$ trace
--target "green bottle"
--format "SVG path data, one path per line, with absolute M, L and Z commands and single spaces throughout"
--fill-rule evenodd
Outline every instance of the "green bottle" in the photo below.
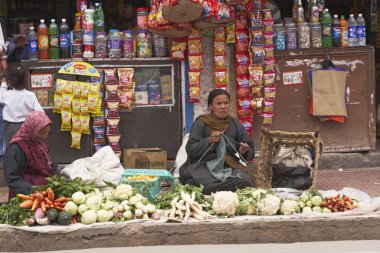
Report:
M 332 26 L 333 20 L 331 14 L 330 14 L 328 9 L 325 9 L 321 19 L 322 31 L 322 47 L 325 48 L 331 48 L 333 44 L 332 30 Z
M 50 23 L 48 31 L 49 37 L 49 58 L 52 59 L 59 59 L 59 30 L 58 26 L 55 22 L 55 19 L 51 19 L 51 23 Z

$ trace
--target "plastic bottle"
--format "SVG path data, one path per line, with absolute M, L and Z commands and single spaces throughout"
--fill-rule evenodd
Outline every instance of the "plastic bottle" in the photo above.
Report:
M 304 9 L 302 4 L 302 0 L 298 0 L 297 4 L 296 15 L 296 23 L 304 23 L 305 21 L 305 14 Z
M 49 58 L 52 59 L 59 59 L 59 30 L 58 26 L 55 22 L 55 19 L 51 19 L 51 22 L 49 26 Z
M 148 13 L 147 8 L 137 8 L 137 15 L 136 13 L 137 19 L 137 25 L 139 28 L 140 29 L 147 29 Z
M 342 15 L 340 20 L 341 34 L 341 47 L 348 47 L 348 24 L 347 20 L 346 20 L 344 15 Z
M 340 47 L 341 43 L 341 32 L 340 21 L 337 14 L 334 15 L 333 24 L 333 46 L 336 47 Z
M 297 14 L 297 7 L 298 5 L 297 0 L 295 0 L 293 1 L 292 10 L 292 16 L 293 22 L 296 22 Z
M 362 15 L 363 14 L 358 14 L 357 25 L 357 30 L 358 46 L 365 46 L 366 44 L 366 23 Z
M 309 19 L 311 23 L 319 23 L 320 20 L 319 15 L 319 10 L 317 5 L 317 1 L 316 0 L 312 0 L 310 10 L 309 12 L 310 16 L 309 14 Z
M 96 6 L 96 10 L 94 14 L 94 23 L 95 21 L 94 27 L 95 33 L 98 32 L 105 32 L 105 25 L 104 12 L 101 3 L 96 3 L 95 6 Z
M 322 47 L 325 48 L 331 48 L 333 44 L 332 31 L 332 18 L 329 12 L 329 9 L 326 8 L 323 14 L 321 19 L 322 31 Z
M 350 17 L 348 21 L 348 38 L 349 46 L 351 47 L 356 46 L 358 45 L 357 40 L 357 21 L 355 19 L 353 14 L 350 14 Z
M 35 32 L 34 27 L 30 27 L 30 29 L 27 37 L 28 39 L 28 59 L 31 60 L 38 60 L 38 39 L 36 31 Z
M 49 43 L 48 32 L 48 28 L 45 23 L 44 19 L 41 19 L 38 28 L 37 32 L 38 38 L 38 58 L 41 59 L 48 59 L 49 57 Z
M 60 54 L 61 58 L 70 58 L 70 29 L 67 23 L 66 24 L 66 19 L 62 19 L 62 23 L 60 24 L 59 31 L 59 40 Z

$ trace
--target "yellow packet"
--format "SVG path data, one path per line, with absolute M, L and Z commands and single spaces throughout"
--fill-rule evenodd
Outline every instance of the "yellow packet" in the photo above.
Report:
M 81 106 L 80 99 L 78 99 L 74 98 L 72 101 L 72 110 L 73 114 L 78 114 L 78 116 L 81 112 Z
M 63 93 L 63 91 L 67 83 L 68 81 L 69 83 L 69 81 L 61 79 L 57 79 L 56 81 L 55 94 L 60 95 L 64 94 Z
M 54 101 L 53 112 L 56 113 L 61 113 L 61 112 L 63 101 L 62 95 L 55 94 L 54 97 Z
M 81 130 L 81 126 L 80 115 L 74 114 L 72 116 L 72 131 L 80 132 Z
M 79 131 L 83 134 L 90 134 L 90 118 L 89 114 L 85 114 L 87 115 L 80 115 L 81 131 Z
M 81 87 L 80 82 L 74 81 L 72 85 L 73 89 L 73 97 L 75 98 L 79 98 L 77 99 L 81 98 Z
M 71 111 L 62 111 L 61 114 L 61 121 L 62 119 L 61 127 L 61 131 L 71 131 Z
M 87 99 L 88 97 L 89 90 L 90 86 L 89 83 L 82 82 L 80 83 L 81 89 L 81 98 L 83 99 Z
M 98 83 L 90 83 L 89 88 L 89 93 L 87 94 L 92 95 L 98 95 L 99 97 L 100 91 L 100 84 Z
M 71 132 L 72 139 L 71 148 L 79 149 L 81 148 L 80 143 L 81 145 L 81 133 L 76 131 L 72 131 L 74 132 Z
M 102 105 L 102 100 L 100 99 L 98 99 L 97 103 L 96 110 L 93 115 L 94 116 L 103 116 Z
M 88 114 L 88 100 L 86 99 L 80 99 L 81 110 L 81 114 L 83 115 Z
M 64 93 L 62 96 L 62 110 L 64 110 L 71 111 L 73 95 L 72 94 Z
M 73 93 L 73 89 L 72 82 L 70 81 L 66 81 L 66 84 L 63 90 L 63 93 L 67 93 L 71 94 Z
M 97 112 L 96 111 L 99 98 L 99 96 L 98 95 L 94 95 L 90 94 L 88 97 L 88 112 L 93 113 Z

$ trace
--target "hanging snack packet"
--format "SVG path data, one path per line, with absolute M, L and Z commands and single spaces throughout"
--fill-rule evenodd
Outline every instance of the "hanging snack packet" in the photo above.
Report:
M 118 68 L 117 70 L 119 79 L 119 83 L 123 85 L 124 86 L 132 88 L 133 84 L 133 82 L 134 68 Z
M 236 65 L 237 63 L 236 74 L 239 75 L 245 75 L 249 74 L 248 68 L 249 66 L 249 54 L 247 53 L 236 53 Z
M 230 19 L 235 18 L 235 14 L 232 8 L 224 2 L 218 1 L 216 1 L 216 3 L 214 5 L 215 16 L 217 20 Z
M 227 71 L 225 70 L 218 70 L 220 71 L 215 71 L 215 85 L 216 87 L 225 86 L 228 84 L 228 80 Z
M 251 10 L 260 10 L 265 6 L 265 2 L 262 0 L 252 0 L 247 3 L 247 6 L 250 11 Z
M 72 110 L 73 114 L 78 114 L 78 116 L 81 112 L 81 106 L 80 99 L 73 99 L 72 102 Z
M 72 81 L 73 93 L 73 97 L 77 99 L 81 98 L 81 86 L 80 82 L 76 81 Z
M 119 135 L 119 127 L 120 117 L 116 118 L 107 118 L 107 135 Z
M 258 66 L 249 66 L 250 85 L 252 87 L 262 86 L 263 72 L 263 68 Z
M 97 116 L 99 115 L 93 117 L 93 126 L 105 126 L 105 120 L 103 115 L 101 116 Z
M 235 43 L 235 24 L 233 23 L 229 23 L 228 25 L 227 23 L 226 30 L 226 43 Z
M 190 71 L 188 72 L 189 76 L 189 86 L 200 86 L 200 71 Z
M 132 105 L 134 98 L 134 90 L 130 89 L 131 90 L 120 91 L 119 94 L 120 102 L 119 107 L 121 108 L 128 109 L 132 109 Z
M 238 98 L 240 98 L 240 99 L 249 97 L 250 99 L 251 95 L 251 90 L 248 86 L 247 88 L 239 88 L 237 94 L 238 92 Z
M 263 45 L 265 42 L 265 38 L 263 34 L 263 30 L 260 28 L 256 29 L 250 30 L 251 40 L 251 46 L 254 45 Z
M 119 135 L 108 135 L 107 133 L 107 139 L 108 137 L 109 144 L 111 147 L 113 151 L 118 151 L 122 150 L 120 148 L 119 142 L 121 135 L 117 134 Z
M 245 30 L 236 30 L 236 52 L 247 52 L 249 47 L 249 41 L 248 32 Z
M 107 97 L 107 99 L 117 99 L 118 97 L 118 85 L 116 84 L 108 84 L 110 85 L 106 85 Z
M 215 68 L 215 70 L 225 70 L 227 68 L 226 63 L 226 57 L 223 55 L 217 55 L 219 56 L 214 56 Z
M 202 52 L 201 43 L 201 38 L 190 38 L 192 39 L 188 39 L 188 53 L 189 55 L 200 54 Z
M 171 53 L 171 59 L 176 60 L 185 60 L 186 58 L 186 49 L 187 43 L 186 39 L 182 38 L 177 38 L 172 40 Z
M 214 31 L 214 41 L 217 42 L 225 42 L 226 40 L 226 35 L 225 28 L 223 27 L 219 27 L 221 28 L 215 28 Z
M 274 86 L 275 84 L 275 73 L 268 73 L 264 74 L 264 86 L 268 87 L 269 86 Z
M 249 76 L 247 75 L 241 75 L 243 76 L 238 76 L 237 79 L 237 87 L 238 89 L 243 88 L 247 88 L 251 87 L 249 85 Z
M 251 99 L 249 98 L 245 98 L 241 99 L 238 99 L 238 109 L 251 109 Z
M 223 56 L 226 55 L 226 47 L 225 42 L 214 42 L 214 56 L 221 55 Z
M 88 98 L 88 112 L 91 113 L 95 113 L 97 108 L 99 97 L 98 95 L 89 95 Z
M 263 22 L 267 22 L 267 24 L 269 24 L 273 25 L 273 19 L 271 11 L 269 8 L 265 8 L 262 10 L 262 14 Z
M 81 98 L 83 99 L 87 99 L 88 97 L 88 95 L 90 87 L 89 83 L 85 82 L 81 82 L 80 84 L 81 88 Z
M 93 83 L 103 83 L 104 75 L 104 70 L 102 69 L 97 69 L 97 70 L 100 75 L 100 77 L 94 77 L 92 76 L 88 78 L 88 82 Z
M 115 68 L 111 68 L 109 69 L 104 69 L 105 84 L 113 84 L 118 83 L 118 79 L 116 74 L 116 70 Z
M 247 21 L 247 17 L 246 12 L 240 12 L 236 14 L 235 25 L 236 30 L 241 30 L 246 29 L 248 28 Z
M 63 93 L 63 91 L 67 83 L 71 81 L 69 81 L 61 79 L 57 79 L 56 81 L 55 94 L 60 95 L 64 94 Z
M 202 55 L 200 54 L 196 55 L 189 55 L 188 58 L 189 66 L 189 70 L 192 71 L 202 70 L 203 68 L 202 59 Z
M 266 113 L 273 113 L 274 111 L 274 101 L 272 100 L 264 100 L 264 107 L 263 112 Z
M 88 94 L 90 95 L 94 95 L 99 96 L 100 92 L 100 84 L 98 83 L 90 83 L 89 89 L 89 93 Z
M 264 46 L 251 46 L 251 51 L 252 63 L 260 63 L 264 62 L 265 58 L 265 55 Z
M 63 102 L 63 100 L 62 95 L 54 94 L 54 101 L 53 112 L 56 113 L 61 113 Z
M 256 86 L 251 88 L 252 96 L 254 98 L 263 98 L 263 87 L 261 86 Z
M 273 45 L 269 45 L 264 47 L 265 53 L 265 60 L 275 59 L 274 58 L 274 47 Z
M 64 93 L 62 96 L 62 110 L 64 110 L 71 111 L 73 95 L 71 93 L 69 94 Z
M 261 115 L 263 111 L 263 103 L 264 105 L 263 100 L 264 102 L 263 98 L 254 98 L 252 101 L 252 109 L 254 114 L 257 115 Z
M 84 115 L 88 114 L 89 113 L 88 108 L 88 99 L 82 99 L 80 100 L 81 108 L 81 114 Z
M 198 86 L 192 86 L 194 87 L 189 87 L 190 98 L 190 102 L 193 103 L 198 103 L 200 100 L 200 87 Z
M 81 130 L 81 126 L 80 115 L 74 114 L 72 114 L 72 131 L 80 132 Z
M 108 113 L 107 118 L 114 118 L 114 117 L 118 118 L 120 117 L 119 112 L 119 105 L 120 101 L 118 100 L 108 100 L 106 101 L 108 109 Z
M 251 108 L 247 109 L 239 109 L 238 111 L 238 115 L 239 119 L 251 118 L 253 117 L 253 113 Z
M 105 127 L 103 126 L 93 126 L 94 136 L 93 144 L 105 144 Z
M 90 115 L 88 114 L 84 114 L 86 115 L 80 115 L 81 130 L 79 131 L 83 134 L 90 134 Z
M 273 118 L 273 113 L 263 113 L 263 121 L 262 125 L 265 126 L 272 126 Z
M 264 26 L 263 25 L 263 21 L 262 17 L 261 12 L 260 10 L 253 10 L 248 12 L 247 17 L 249 24 L 249 28 L 252 29 L 253 29 Z
M 61 114 L 61 122 L 62 120 L 61 127 L 61 131 L 71 131 L 71 111 L 62 111 Z
M 265 45 L 274 45 L 273 36 L 274 38 L 274 33 L 272 32 L 270 33 L 264 33 L 265 43 Z
M 103 102 L 101 99 L 98 99 L 98 100 L 95 113 L 93 113 L 93 116 L 103 116 L 103 112 L 102 108 Z
M 253 119 L 251 118 L 246 118 L 244 119 L 240 119 L 240 121 L 242 124 L 244 128 L 247 132 L 250 137 L 252 134 L 252 123 Z
M 81 149 L 81 133 L 76 131 L 72 131 L 74 132 L 71 132 L 72 141 L 71 144 L 71 148 L 80 149 Z
M 275 73 L 275 61 L 272 57 L 272 59 L 265 60 L 264 73 Z
M 67 81 L 66 84 L 63 89 L 63 93 L 72 94 L 73 92 L 73 88 L 72 81 Z
M 276 95 L 276 87 L 264 87 L 264 98 L 267 100 L 271 99 L 274 100 Z

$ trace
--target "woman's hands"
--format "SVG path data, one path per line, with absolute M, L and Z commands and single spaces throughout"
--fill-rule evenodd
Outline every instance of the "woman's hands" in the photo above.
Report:
M 242 154 L 244 154 L 248 152 L 249 150 L 249 145 L 246 143 L 241 142 L 240 145 L 239 152 Z
M 221 137 L 223 133 L 223 131 L 214 131 L 214 133 L 213 131 L 209 137 L 208 136 L 208 141 L 210 144 L 219 142 Z

